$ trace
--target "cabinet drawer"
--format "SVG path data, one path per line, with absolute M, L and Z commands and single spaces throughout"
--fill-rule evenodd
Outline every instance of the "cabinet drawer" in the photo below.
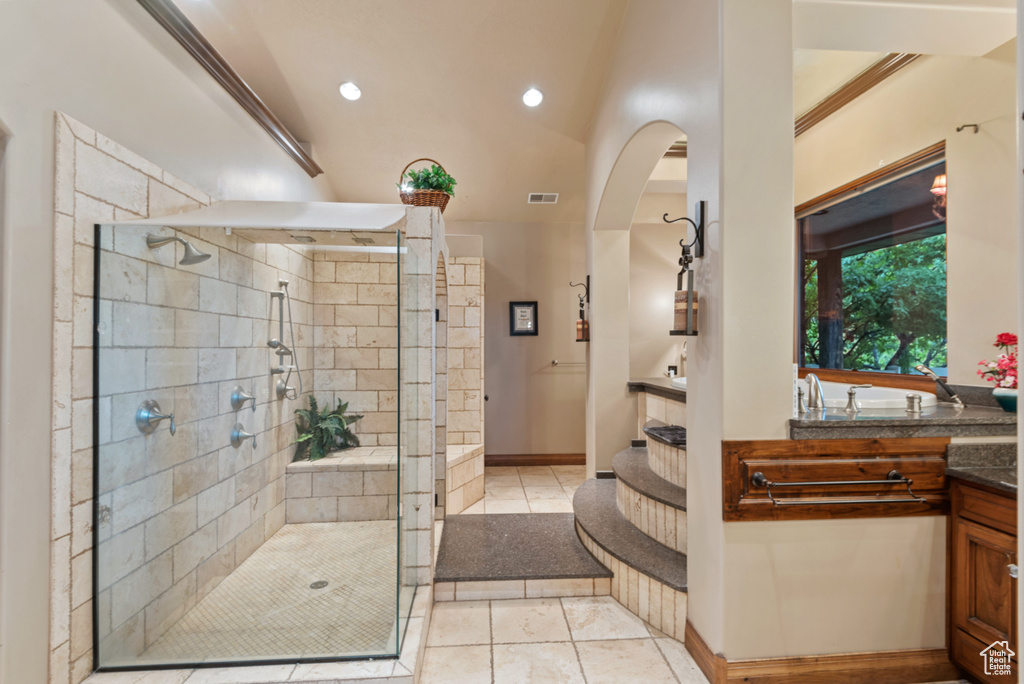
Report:
M 1018 681 L 1019 665 L 1016 658 L 1011 662 L 1012 676 L 1000 675 L 986 675 L 985 670 L 985 661 L 982 653 L 990 644 L 979 640 L 960 629 L 954 629 L 951 640 L 951 660 L 979 681 L 984 682 L 1002 682 L 1006 684 Z
M 1016 503 L 1015 498 L 1001 496 L 988 491 L 965 486 L 955 482 L 952 490 L 955 503 L 955 509 L 959 517 L 973 520 L 987 526 L 1015 535 L 1017 530 L 1016 519 Z
M 953 625 L 987 644 L 1006 639 L 1016 651 L 1016 580 L 1010 576 L 1009 566 L 1016 562 L 1016 538 L 1007 534 L 957 517 L 954 522 L 952 595 Z

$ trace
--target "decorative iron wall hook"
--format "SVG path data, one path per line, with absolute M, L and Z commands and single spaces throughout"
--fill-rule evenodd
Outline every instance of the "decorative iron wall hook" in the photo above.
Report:
M 704 257 L 705 233 L 706 201 L 699 201 L 696 208 L 697 217 L 696 221 L 685 216 L 675 219 L 669 219 L 667 212 L 663 216 L 663 221 L 667 223 L 673 223 L 681 221 L 685 221 L 689 223 L 694 227 L 695 233 L 695 239 L 688 245 L 683 244 L 685 237 L 680 243 L 684 248 L 684 254 L 687 248 L 693 248 L 692 258 L 700 258 Z
M 585 282 L 581 283 L 569 283 L 570 287 L 579 287 L 581 286 L 585 288 L 585 291 L 583 297 L 588 304 L 590 300 L 589 290 L 590 280 L 590 276 L 587 274 Z

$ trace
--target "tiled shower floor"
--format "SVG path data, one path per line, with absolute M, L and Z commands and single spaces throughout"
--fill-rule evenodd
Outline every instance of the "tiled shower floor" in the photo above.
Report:
M 289 524 L 277 532 L 144 652 L 139 660 L 145 663 L 326 657 L 347 655 L 380 654 L 393 650 L 396 615 L 396 521 L 390 521 Z M 311 590 L 310 584 L 327 580 L 327 587 Z

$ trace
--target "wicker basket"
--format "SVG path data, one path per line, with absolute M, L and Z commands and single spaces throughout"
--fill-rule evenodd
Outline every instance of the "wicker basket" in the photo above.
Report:
M 443 166 L 435 160 L 427 158 L 420 158 L 409 163 L 402 171 L 399 182 L 400 196 L 402 203 L 407 205 L 422 206 L 431 206 L 438 207 L 443 214 L 451 196 L 442 190 L 420 189 L 408 190 L 402 189 L 401 184 L 409 168 L 414 164 L 421 161 L 428 161 L 435 164 L 444 170 Z

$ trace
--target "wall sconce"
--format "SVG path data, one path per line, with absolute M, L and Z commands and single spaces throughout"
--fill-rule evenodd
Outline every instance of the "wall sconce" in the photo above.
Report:
M 698 294 L 694 289 L 694 272 L 689 267 L 693 260 L 704 256 L 706 201 L 700 201 L 697 205 L 697 222 L 685 216 L 669 221 L 667 213 L 663 215 L 663 221 L 670 223 L 687 220 L 695 229 L 695 239 L 689 244 L 685 244 L 685 237 L 679 242 L 682 251 L 679 261 L 681 269 L 677 276 L 677 290 L 675 294 L 674 329 L 670 330 L 670 335 L 694 336 L 698 334 Z M 683 277 L 686 273 L 687 282 L 684 290 Z
M 579 287 L 581 286 L 585 288 L 584 293 L 578 295 L 579 301 L 579 317 L 576 323 L 576 342 L 586 342 L 590 340 L 589 323 L 586 319 L 585 310 L 585 302 L 589 302 L 589 290 L 590 276 L 587 274 L 585 283 L 574 283 L 570 282 L 570 287 Z
M 945 220 L 946 197 L 947 191 L 947 178 L 946 174 L 940 174 L 935 177 L 930 191 L 934 196 L 932 212 L 939 220 Z

